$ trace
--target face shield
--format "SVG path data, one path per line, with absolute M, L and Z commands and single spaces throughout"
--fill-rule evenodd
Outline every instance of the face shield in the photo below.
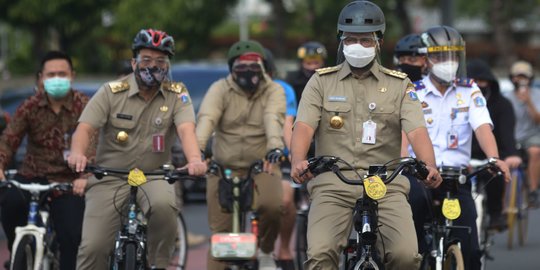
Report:
M 466 79 L 465 46 L 463 45 L 451 45 L 449 46 L 434 46 L 425 48 L 427 54 L 428 64 L 430 68 L 430 73 L 442 82 L 449 84 L 458 79 Z

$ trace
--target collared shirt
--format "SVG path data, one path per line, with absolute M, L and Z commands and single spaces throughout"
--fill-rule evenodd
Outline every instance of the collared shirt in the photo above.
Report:
M 409 132 L 417 128 L 425 127 L 420 104 L 412 92 L 414 88 L 405 74 L 386 69 L 375 62 L 370 69 L 361 76 L 354 75 L 346 62 L 338 66 L 321 69 L 310 79 L 304 90 L 295 123 L 302 122 L 315 129 L 316 155 L 331 155 L 338 156 L 352 164 L 356 169 L 368 169 L 370 165 L 381 164 L 400 157 L 401 137 L 401 131 Z M 364 123 L 370 119 L 376 124 L 376 132 L 373 144 L 363 143 L 362 138 L 364 130 Z M 342 119 L 343 126 L 332 125 L 331 120 L 334 115 Z
M 97 164 L 104 167 L 126 169 L 138 168 L 144 171 L 158 170 L 161 165 L 170 163 L 171 157 L 170 149 L 173 145 L 176 134 L 175 126 L 178 126 L 185 122 L 195 122 L 194 111 L 187 90 L 183 85 L 178 84 L 178 88 L 166 87 L 162 86 L 150 100 L 146 102 L 139 94 L 139 89 L 134 75 L 130 74 L 119 81 L 107 83 L 102 86 L 89 102 L 78 121 L 88 123 L 93 127 L 100 130 L 100 134 L 96 160 Z M 120 139 L 120 133 L 128 136 Z
M 20 105 L 0 138 L 0 165 L 5 169 L 26 134 L 28 143 L 25 156 L 18 173 L 27 178 L 46 177 L 49 181 L 60 182 L 68 182 L 78 178 L 79 174 L 73 172 L 68 167 L 64 159 L 64 155 L 70 148 L 72 134 L 76 128 L 78 119 L 89 99 L 86 95 L 73 89 L 68 97 L 67 101 L 63 103 L 58 114 L 53 111 L 45 93 L 39 92 L 27 99 Z M 90 147 L 87 156 L 93 160 L 95 153 L 95 148 Z
M 249 96 L 235 83 L 231 75 L 219 80 L 211 85 L 202 102 L 198 114 L 197 135 L 199 146 L 204 149 L 211 135 L 215 132 L 212 146 L 213 158 L 223 166 L 235 169 L 247 168 L 253 162 L 258 159 L 262 159 L 268 151 L 277 148 L 283 149 L 284 145 L 282 137 L 283 126 L 286 108 L 285 94 L 281 86 L 273 81 L 266 74 L 254 94 Z
M 433 144 L 437 166 L 467 166 L 471 157 L 471 150 L 473 131 L 484 124 L 488 124 L 493 125 L 486 105 L 486 101 L 477 85 L 474 83 L 460 85 L 452 84 L 443 96 L 436 88 L 428 75 L 427 77 L 417 83 L 416 91 L 423 108 L 425 122 L 431 139 Z M 448 145 L 454 142 L 458 143 L 454 149 Z M 410 155 L 414 155 L 410 146 L 409 148 Z

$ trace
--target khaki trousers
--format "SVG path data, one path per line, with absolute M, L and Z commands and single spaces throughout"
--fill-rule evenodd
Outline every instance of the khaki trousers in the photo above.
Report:
M 308 244 L 308 260 L 304 263 L 305 269 L 338 269 L 339 257 L 348 240 L 352 226 L 352 212 L 356 201 L 362 194 L 362 186 L 354 186 L 343 183 L 332 173 L 325 173 L 308 182 L 308 190 L 312 201 L 308 219 L 308 230 L 307 234 Z M 387 193 L 379 202 L 379 232 L 377 242 L 377 247 L 385 265 L 385 269 L 418 269 L 422 258 L 418 253 L 416 236 L 410 206 L 406 199 L 410 186 L 407 178 L 400 175 L 387 187 Z M 345 171 L 345 176 L 357 178 L 350 172 Z
M 273 175 L 265 173 L 261 173 L 255 176 L 254 180 L 256 187 L 254 191 L 255 203 L 254 208 L 257 209 L 259 216 L 259 237 L 260 241 L 259 246 L 263 252 L 268 253 L 273 251 L 275 241 L 278 235 L 280 230 L 282 211 L 282 194 L 281 179 L 277 174 Z M 207 191 L 206 191 L 208 210 L 208 218 L 210 229 L 213 233 L 222 233 L 231 232 L 232 228 L 232 215 L 223 211 L 219 203 L 218 183 L 219 177 L 211 174 L 207 176 Z M 209 252 L 207 263 L 207 269 L 214 270 L 225 269 L 226 264 L 214 259 Z M 243 170 L 235 170 L 232 175 L 235 176 L 242 176 L 247 172 Z
M 102 269 L 107 269 L 108 257 L 113 249 L 116 233 L 121 227 L 121 217 L 115 208 L 115 204 L 118 209 L 124 209 L 129 195 L 130 187 L 124 180 L 105 180 L 98 182 L 93 177 L 89 182 L 90 186 L 86 193 L 86 203 L 81 244 L 78 251 L 77 264 L 77 269 L 82 270 L 91 269 L 95 270 Z M 148 229 L 147 236 L 147 256 L 149 265 L 153 265 L 157 268 L 166 268 L 174 250 L 178 211 L 176 207 L 174 186 L 162 180 L 151 180 L 138 188 L 137 202 L 146 216 Z

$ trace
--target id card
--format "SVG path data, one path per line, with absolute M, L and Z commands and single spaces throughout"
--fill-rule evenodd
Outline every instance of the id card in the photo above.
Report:
M 459 141 L 457 132 L 455 130 L 451 130 L 447 135 L 447 148 L 450 149 L 457 149 L 458 147 L 458 143 Z
M 370 120 L 369 120 L 365 122 L 364 121 L 363 126 L 362 143 L 365 144 L 375 144 L 376 140 L 376 123 Z
M 164 152 L 165 147 L 164 144 L 164 135 L 160 134 L 155 134 L 154 133 L 152 143 L 153 141 L 152 151 L 155 152 Z

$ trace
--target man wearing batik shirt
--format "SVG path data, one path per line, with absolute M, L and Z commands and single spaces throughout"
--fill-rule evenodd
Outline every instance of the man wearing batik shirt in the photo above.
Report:
M 80 242 L 84 209 L 84 200 L 83 196 L 86 183 L 84 176 L 74 172 L 68 167 L 65 160 L 69 151 L 71 136 L 77 125 L 77 121 L 89 98 L 82 93 L 71 88 L 71 83 L 75 75 L 70 57 L 62 52 L 52 51 L 45 55 L 41 63 L 36 94 L 25 100 L 19 107 L 3 132 L 0 138 L 0 179 L 5 180 L 4 172 L 24 137 L 27 136 L 28 143 L 26 154 L 15 178 L 19 182 L 26 183 L 35 182 L 43 184 L 50 182 L 71 182 L 73 186 L 73 193 L 55 194 L 50 202 L 50 208 L 54 227 L 57 232 L 60 254 L 60 269 L 75 269 L 77 249 Z M 2 224 L 8 240 L 8 246 L 10 251 L 15 237 L 15 227 L 25 225 L 28 212 L 27 202 L 29 197 L 28 193 L 11 188 L 6 193 L 1 204 Z M 93 157 L 95 153 L 95 147 L 91 147 L 88 154 Z

